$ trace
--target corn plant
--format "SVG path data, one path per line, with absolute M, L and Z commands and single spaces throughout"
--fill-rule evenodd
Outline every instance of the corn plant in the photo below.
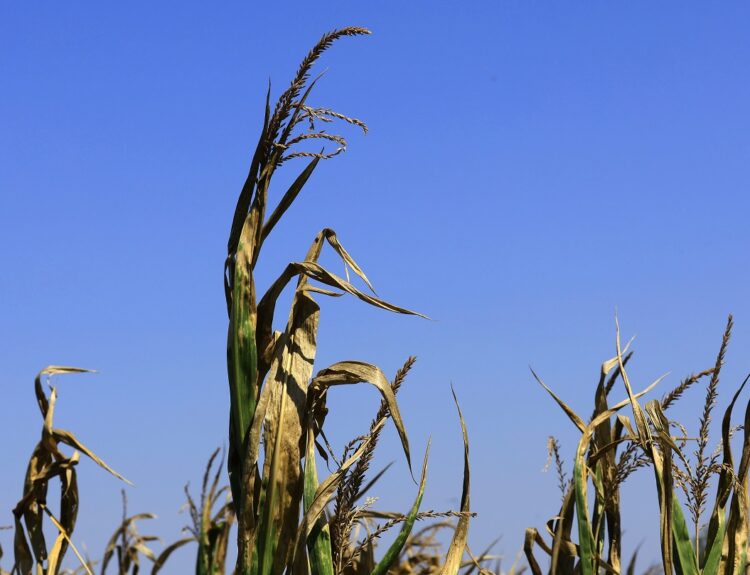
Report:
M 465 549 L 469 552 L 466 542 L 469 519 L 475 515 L 469 511 L 469 482 L 468 438 L 462 414 L 458 408 L 460 424 L 464 435 L 464 482 L 460 511 L 420 511 L 425 475 L 424 471 L 417 498 L 408 514 L 388 512 L 371 509 L 375 499 L 368 498 L 361 504 L 357 504 L 372 488 L 387 470 L 383 469 L 371 480 L 364 482 L 384 420 L 388 415 L 387 405 L 383 402 L 371 423 L 369 435 L 372 439 L 356 464 L 345 476 L 339 486 L 329 521 L 334 572 L 349 575 L 392 572 L 404 568 L 414 568 L 417 572 L 426 573 L 431 570 L 458 569 L 468 566 L 460 561 Z M 380 537 L 395 527 L 400 527 L 399 533 L 378 562 L 375 558 L 375 548 Z M 435 540 L 427 537 L 427 533 L 436 534 L 447 530 L 453 530 L 453 541 L 446 556 Z M 398 391 L 415 360 L 412 356 L 399 371 L 391 384 L 395 395 Z M 416 534 L 411 534 L 415 522 L 433 521 Z M 345 459 L 358 442 L 354 440 L 347 445 L 341 460 Z M 487 552 L 477 558 L 477 564 L 487 563 Z M 364 531 L 366 535 L 358 541 L 358 534 Z
M 261 134 L 251 162 L 249 173 L 238 199 L 230 231 L 224 277 L 229 322 L 227 352 L 230 395 L 228 467 L 232 497 L 238 520 L 237 575 L 279 575 L 285 571 L 318 575 L 333 575 L 336 571 L 331 540 L 332 530 L 326 518 L 327 506 L 346 477 L 367 452 L 387 419 L 393 420 L 406 460 L 411 468 L 410 445 L 392 386 L 378 367 L 362 361 L 342 361 L 313 374 L 320 308 L 313 295 L 333 296 L 348 293 L 373 306 L 396 313 L 419 315 L 360 290 L 348 280 L 349 269 L 372 291 L 368 278 L 343 246 L 334 231 L 326 228 L 317 234 L 302 261 L 291 263 L 257 302 L 253 276 L 264 242 L 303 188 L 321 160 L 329 159 L 346 149 L 346 138 L 321 129 L 337 120 L 367 131 L 364 122 L 327 108 L 308 105 L 308 98 L 318 78 L 309 79 L 312 66 L 337 39 L 370 34 L 365 28 L 351 27 L 325 34 L 303 60 L 292 82 L 271 108 L 269 88 Z M 327 412 L 326 397 L 331 387 L 363 383 L 373 385 L 380 393 L 386 414 L 350 450 L 329 478 L 319 482 L 314 454 Z M 383 575 L 397 559 L 417 515 L 424 488 L 427 459 L 425 455 L 415 506 L 407 515 L 395 545 L 373 569 L 374 574 Z M 460 518 L 443 569 L 452 575 L 457 571 L 465 546 L 468 523 L 468 487 L 466 483 Z M 269 203 L 269 189 L 276 170 L 296 158 L 307 158 L 307 163 L 271 210 Z M 281 332 L 272 329 L 276 302 L 283 289 L 296 277 L 296 286 L 286 327 Z M 347 268 L 347 279 L 337 276 L 318 264 L 324 244 L 328 244 Z M 335 151 L 302 149 L 304 144 L 317 143 L 336 145 Z
M 61 563 L 70 545 L 88 574 L 92 574 L 86 562 L 70 539 L 77 520 L 79 500 L 76 466 L 82 453 L 120 480 L 127 481 L 78 440 L 72 432 L 54 427 L 54 414 L 57 398 L 57 389 L 50 385 L 49 396 L 45 394 L 42 378 L 58 374 L 81 373 L 91 371 L 74 367 L 50 366 L 39 372 L 35 379 L 34 387 L 36 398 L 43 420 L 41 438 L 30 458 L 25 475 L 22 498 L 13 510 L 15 522 L 14 553 L 15 564 L 12 571 L 21 575 L 57 575 L 61 569 Z M 47 495 L 49 484 L 54 478 L 60 482 L 60 497 L 59 512 L 56 516 L 47 505 Z M 46 515 L 57 531 L 57 535 L 51 547 L 47 546 L 44 530 L 44 519 Z M 72 454 L 66 455 L 62 450 L 63 445 L 73 448 Z
M 122 490 L 122 519 L 108 541 L 101 561 L 95 561 L 87 557 L 78 567 L 61 570 L 61 575 L 78 575 L 94 571 L 96 565 L 101 564 L 100 574 L 106 575 L 110 566 L 114 567 L 118 575 L 135 575 L 144 571 L 142 557 L 151 564 L 150 575 L 157 575 L 177 549 L 194 542 L 198 543 L 196 574 L 224 575 L 229 534 L 234 518 L 231 501 L 220 502 L 228 489 L 218 487 L 223 460 L 213 469 L 220 450 L 216 449 L 210 457 L 204 473 L 200 498 L 197 505 L 186 484 L 185 491 L 192 525 L 184 528 L 191 536 L 180 539 L 169 545 L 158 555 L 148 546 L 159 537 L 141 534 L 138 529 L 138 522 L 157 518 L 153 513 L 139 513 L 129 516 L 126 492 Z
M 147 512 L 139 513 L 129 516 L 127 509 L 127 497 L 124 489 L 121 493 L 123 510 L 121 523 L 115 530 L 107 543 L 101 563 L 101 575 L 105 575 L 112 560 L 116 559 L 117 575 L 137 575 L 141 569 L 141 555 L 152 562 L 157 562 L 157 557 L 147 544 L 160 539 L 156 536 L 150 535 L 142 535 L 137 528 L 137 521 L 155 519 L 157 515 Z
M 173 551 L 186 544 L 193 542 L 198 544 L 196 560 L 196 575 L 224 575 L 225 571 L 230 532 L 235 520 L 233 505 L 227 496 L 228 487 L 219 487 L 220 477 L 224 462 L 222 456 L 214 473 L 213 468 L 220 451 L 216 449 L 212 454 L 205 469 L 198 504 L 191 495 L 187 484 L 184 488 L 187 500 L 187 506 L 192 524 L 184 529 L 189 532 L 191 536 L 177 541 L 165 549 L 155 563 L 152 575 L 156 575 Z
M 453 511 L 443 512 L 426 511 L 418 513 L 417 520 L 436 519 L 410 534 L 388 569 L 388 573 L 406 575 L 416 573 L 427 575 L 437 575 L 443 571 L 445 564 L 445 552 L 442 538 L 446 532 L 455 534 L 456 524 L 452 519 L 473 515 Z M 375 512 L 371 514 L 364 514 L 364 523 L 369 523 L 369 518 L 387 519 L 382 524 L 367 525 L 360 530 L 367 534 L 358 542 L 350 546 L 350 557 L 342 572 L 348 575 L 369 575 L 377 567 L 376 551 L 376 540 L 390 528 L 406 520 L 401 514 Z M 500 558 L 490 553 L 496 541 L 478 555 L 473 555 L 467 544 L 466 549 L 469 558 L 461 560 L 458 570 L 464 575 L 470 575 L 476 571 L 481 575 L 492 575 L 493 571 L 490 567 L 491 562 L 497 562 Z
M 719 377 L 734 323 L 730 315 L 714 366 L 686 378 L 660 400 L 651 400 L 643 407 L 639 400 L 659 382 L 661 378 L 639 393 L 634 392 L 625 366 L 633 355 L 621 346 L 618 324 L 616 343 L 616 356 L 602 364 L 592 416 L 586 422 L 579 416 L 534 374 L 582 434 L 574 458 L 572 481 L 567 481 L 556 441 L 550 441 L 550 451 L 555 461 L 564 498 L 559 513 L 547 524 L 550 543 L 534 528 L 526 531 L 525 550 L 533 575 L 543 573 L 532 551 L 538 546 L 550 557 L 550 573 L 591 575 L 603 571 L 621 573 L 620 485 L 637 469 L 649 467 L 654 475 L 659 513 L 662 570 L 665 574 L 690 575 L 737 575 L 746 573 L 748 537 L 748 470 L 750 459 L 750 402 L 742 426 L 733 427 L 731 422 L 733 409 L 747 380 L 737 390 L 724 413 L 720 443 L 711 454 L 708 450 L 710 417 L 717 401 Z M 704 406 L 700 419 L 697 439 L 689 437 L 685 426 L 667 419 L 665 412 L 690 388 L 703 378 L 708 378 Z M 705 534 L 700 535 L 712 477 L 717 477 L 716 494 Z M 731 446 L 732 435 L 741 428 L 745 430 L 739 467 L 735 467 Z M 610 406 L 608 397 L 619 379 L 627 395 L 623 400 Z M 627 406 L 632 409 L 632 418 L 617 413 Z M 626 572 L 634 572 L 636 552 L 631 559 Z M 578 544 L 571 539 L 574 522 L 578 533 Z M 686 445 L 695 442 L 692 456 L 686 454 Z M 589 507 L 589 488 L 593 486 L 593 508 Z M 677 495 L 678 489 L 684 493 L 685 506 Z

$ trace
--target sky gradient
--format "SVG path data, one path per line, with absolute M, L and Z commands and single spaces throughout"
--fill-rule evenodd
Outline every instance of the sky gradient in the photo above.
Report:
M 542 473 L 547 435 L 559 436 L 567 462 L 572 458 L 578 433 L 532 378 L 529 364 L 583 416 L 590 412 L 600 363 L 614 354 L 616 309 L 626 338 L 637 335 L 631 375 L 637 388 L 670 371 L 655 398 L 689 374 L 713 365 L 728 312 L 735 314 L 736 328 L 720 390 L 720 409 L 750 367 L 749 251 L 750 103 L 750 5 L 739 2 L 458 2 L 360 3 L 327 0 L 316 4 L 243 2 L 5 3 L 0 7 L 0 253 L 0 355 L 3 422 L 0 525 L 13 523 L 10 510 L 20 496 L 24 469 L 42 424 L 31 388 L 35 372 L 50 363 L 96 368 L 100 374 L 59 377 L 57 420 L 137 486 L 128 489 L 131 512 L 152 511 L 160 517 L 141 529 L 174 541 L 189 517 L 178 514 L 187 480 L 197 487 L 210 451 L 226 443 L 228 406 L 225 359 L 226 315 L 221 275 L 230 221 L 259 131 L 268 79 L 276 96 L 288 83 L 300 59 L 325 31 L 348 25 L 368 26 L 372 37 L 341 40 L 322 60 L 317 70 L 327 70 L 311 101 L 365 119 L 371 130 L 365 137 L 350 130 L 348 152 L 320 165 L 298 202 L 265 245 L 257 281 L 263 290 L 290 261 L 301 259 L 317 230 L 331 226 L 386 300 L 427 313 L 431 321 L 392 315 L 348 298 L 323 300 L 317 369 L 344 358 L 374 362 L 391 375 L 412 353 L 419 360 L 399 397 L 415 453 L 432 437 L 433 445 L 425 508 L 457 507 L 461 488 L 461 439 L 449 388 L 453 383 L 467 419 L 471 442 L 474 520 L 469 538 L 475 551 L 502 535 L 498 549 L 510 563 L 521 548 L 525 526 L 541 527 L 558 509 L 555 476 Z M 75 540 L 99 556 L 120 515 L 119 482 L 85 460 L 80 466 L 81 508 Z M 644 562 L 658 557 L 656 492 L 646 472 L 625 490 L 625 556 L 644 540 Z M 373 389 L 333 393 L 329 423 L 337 446 L 365 430 L 379 403 Z M 400 458 L 395 431 L 389 427 L 379 455 L 380 464 L 397 461 L 378 494 L 384 508 L 406 510 L 415 489 Z M 695 427 L 704 393 L 696 388 L 674 414 Z M 189 572 L 193 550 L 177 553 L 165 573 Z M 13 548 L 7 531 L 1 534 L 6 554 Z M 279 326 L 286 322 L 286 303 L 279 306 Z

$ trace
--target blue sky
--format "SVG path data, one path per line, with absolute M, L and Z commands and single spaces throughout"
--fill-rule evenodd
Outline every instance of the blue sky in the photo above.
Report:
M 266 245 L 258 277 L 261 288 L 304 253 L 317 230 L 332 226 L 384 298 L 430 315 L 431 321 L 387 314 L 347 299 L 323 301 L 318 368 L 343 358 L 370 361 L 392 374 L 410 353 L 420 358 L 401 396 L 403 414 L 416 451 L 433 435 L 433 452 L 426 507 L 456 507 L 461 490 L 460 435 L 449 391 L 452 382 L 462 402 L 472 442 L 474 506 L 480 513 L 470 532 L 474 549 L 502 534 L 498 549 L 512 562 L 527 526 L 541 527 L 558 510 L 554 476 L 542 473 L 547 435 L 557 435 L 570 462 L 577 432 L 530 377 L 529 364 L 580 413 L 589 413 L 599 364 L 614 353 L 614 315 L 617 308 L 625 336 L 636 335 L 632 376 L 639 388 L 668 371 L 663 391 L 689 373 L 712 365 L 728 312 L 735 313 L 736 331 L 722 382 L 724 401 L 750 367 L 743 356 L 750 342 L 748 188 L 750 181 L 750 49 L 747 4 L 682 2 L 433 2 L 208 3 L 4 3 L 0 9 L 0 247 L 0 305 L 4 470 L 0 477 L 0 524 L 8 524 L 41 423 L 31 390 L 34 373 L 51 363 L 97 368 L 99 375 L 59 378 L 58 426 L 69 428 L 137 486 L 128 490 L 132 511 L 153 510 L 160 518 L 142 529 L 174 540 L 188 517 L 178 514 L 184 482 L 198 484 L 207 455 L 226 440 L 228 398 L 225 369 L 226 314 L 220 277 L 232 212 L 256 140 L 268 78 L 277 96 L 303 56 L 324 31 L 347 25 L 369 26 L 372 37 L 341 41 L 320 63 L 327 71 L 312 101 L 367 120 L 370 134 L 351 134 L 347 153 L 320 166 L 300 199 Z M 76 540 L 98 556 L 119 517 L 119 483 L 85 461 L 80 467 L 81 511 Z M 656 494 L 647 473 L 626 490 L 625 554 L 647 539 L 642 556 L 657 558 Z M 332 398 L 330 428 L 339 444 L 363 431 L 379 402 L 374 391 L 345 389 Z M 380 451 L 381 463 L 398 460 L 379 493 L 382 507 L 404 510 L 414 496 L 391 429 Z M 696 388 L 674 414 L 695 423 L 703 394 Z M 168 573 L 191 569 L 192 551 L 176 555 Z

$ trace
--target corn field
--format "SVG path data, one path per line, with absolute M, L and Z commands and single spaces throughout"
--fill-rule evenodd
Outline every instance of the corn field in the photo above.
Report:
M 343 295 L 385 312 L 407 316 L 403 321 L 424 321 L 425 315 L 379 298 L 367 276 L 333 229 L 320 222 L 320 232 L 299 250 L 299 259 L 279 271 L 265 293 L 256 293 L 255 269 L 264 269 L 263 245 L 303 190 L 321 162 L 338 157 L 350 143 L 331 129 L 343 124 L 367 133 L 364 121 L 312 102 L 320 77 L 313 69 L 325 52 L 341 40 L 370 35 L 366 28 L 348 27 L 326 33 L 301 62 L 289 86 L 274 99 L 269 86 L 259 136 L 229 229 L 223 276 L 227 316 L 226 354 L 229 406 L 226 447 L 209 454 L 198 494 L 185 485 L 185 508 L 190 518 L 183 535 L 155 553 L 156 536 L 142 534 L 156 518 L 152 513 L 128 510 L 126 470 L 116 471 L 72 432 L 56 427 L 54 418 L 58 403 L 58 378 L 78 377 L 91 370 L 54 364 L 39 371 L 33 382 L 33 393 L 40 412 L 41 436 L 29 458 L 4 549 L 0 549 L 0 574 L 28 575 L 169 573 L 171 555 L 192 550 L 196 575 L 499 575 L 504 572 L 491 544 L 474 554 L 469 541 L 469 527 L 476 514 L 470 503 L 470 428 L 460 408 L 461 381 L 452 395 L 456 407 L 455 432 L 462 438 L 462 484 L 454 486 L 459 503 L 455 509 L 424 509 L 422 503 L 429 481 L 430 444 L 424 453 L 413 453 L 407 425 L 411 415 L 400 410 L 398 395 L 416 361 L 406 350 L 404 366 L 390 376 L 366 359 L 343 359 L 327 366 L 315 366 L 321 312 Z M 638 572 L 637 551 L 623 558 L 623 549 L 634 547 L 623 539 L 621 486 L 635 471 L 653 476 L 653 515 L 660 534 L 660 564 L 648 571 L 682 575 L 740 575 L 748 571 L 748 473 L 750 465 L 750 402 L 741 421 L 736 416 L 747 379 L 727 392 L 718 441 L 710 437 L 709 427 L 719 403 L 719 379 L 734 326 L 730 315 L 714 361 L 657 399 L 650 399 L 660 379 L 642 386 L 627 375 L 633 353 L 616 328 L 614 356 L 601 363 L 588 418 L 576 413 L 536 372 L 531 374 L 580 433 L 570 469 L 566 469 L 561 443 L 551 435 L 548 450 L 561 493 L 560 509 L 552 509 L 547 524 L 526 529 L 521 559 L 506 572 L 559 575 L 632 574 Z M 112 523 L 112 533 L 100 557 L 92 558 L 77 543 L 76 526 L 80 499 L 77 464 L 85 457 L 122 485 L 122 517 Z M 371 386 L 381 400 L 367 417 L 371 423 L 345 445 L 330 445 L 325 424 L 339 414 L 327 408 L 328 391 L 345 386 Z M 413 496 L 411 507 L 397 511 L 376 509 L 371 493 L 387 469 L 373 463 L 383 429 L 393 427 L 410 474 L 402 484 Z M 705 383 L 705 400 L 695 428 L 670 419 L 668 410 L 690 390 Z M 347 273 L 341 278 L 319 263 L 325 248 L 341 261 Z M 276 306 L 283 291 L 291 286 L 293 297 L 285 321 L 278 320 Z M 273 185 L 277 171 L 293 171 L 291 183 L 285 190 Z M 60 500 L 47 499 L 53 485 Z

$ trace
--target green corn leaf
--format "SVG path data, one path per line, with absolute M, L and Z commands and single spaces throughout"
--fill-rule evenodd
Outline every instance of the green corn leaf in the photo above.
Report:
M 264 241 L 286 211 L 294 201 L 312 174 L 320 160 L 317 156 L 308 164 L 291 185 L 267 220 L 263 227 L 261 241 Z
M 690 537 L 688 528 L 678 499 L 673 494 L 672 499 L 672 526 L 673 542 L 675 550 L 675 569 L 678 575 L 699 575 L 700 571 L 697 564 L 695 553 Z
M 579 538 L 579 547 L 581 575 L 594 575 L 596 572 L 596 551 L 594 539 L 588 514 L 587 495 L 585 466 L 585 462 L 582 456 L 576 458 L 574 466 L 574 484 L 576 503 L 576 510 Z
M 393 564 L 397 561 L 416 520 L 425 490 L 427 468 L 430 446 L 429 442 L 425 453 L 417 496 L 406 518 L 398 535 L 381 559 L 377 564 L 370 575 L 386 575 Z
M 238 504 L 238 513 L 241 514 L 244 504 L 242 491 L 240 485 L 242 475 L 245 439 L 255 411 L 256 402 L 257 354 L 255 335 L 255 314 L 252 296 L 254 291 L 252 275 L 247 265 L 240 264 L 239 258 L 234 267 L 232 287 L 231 313 L 228 340 L 227 354 L 230 394 L 230 435 L 228 461 L 230 483 L 233 499 Z
M 311 572 L 315 575 L 333 575 L 334 570 L 331 546 L 330 528 L 322 515 L 317 520 L 313 529 L 308 536 L 307 541 Z M 304 502 L 305 514 L 309 511 L 318 488 L 318 478 L 315 459 L 315 441 L 311 426 L 308 430 L 304 477 Z
M 745 569 L 749 527 L 748 522 L 748 472 L 750 468 L 750 402 L 748 402 L 745 413 L 744 424 L 744 435 L 742 452 L 735 480 L 730 506 L 729 516 L 727 522 L 728 548 L 726 568 L 726 573 L 745 573 Z
M 730 471 L 734 467 L 730 437 L 732 411 L 740 394 L 750 377 L 749 375 L 735 393 L 729 405 L 725 411 L 722 423 L 722 438 L 723 464 L 720 472 L 715 503 L 709 523 L 706 544 L 706 554 L 704 558 L 703 575 L 715 575 L 719 572 L 722 561 L 722 552 L 726 531 L 726 506 L 733 487 L 733 481 Z
M 252 160 L 249 172 L 238 199 L 234 214 L 227 246 L 228 252 L 231 255 L 235 254 L 237 250 L 240 238 L 240 234 L 252 201 L 252 196 L 256 186 L 260 167 L 262 164 L 266 152 L 268 129 L 268 124 L 270 113 L 270 92 L 271 88 L 269 83 L 266 97 L 264 122 Z

